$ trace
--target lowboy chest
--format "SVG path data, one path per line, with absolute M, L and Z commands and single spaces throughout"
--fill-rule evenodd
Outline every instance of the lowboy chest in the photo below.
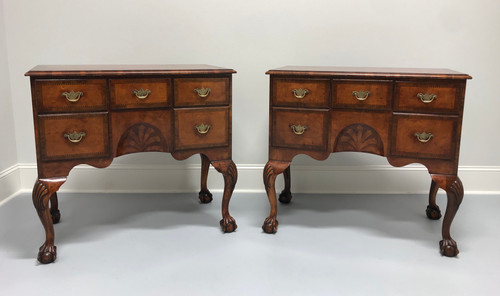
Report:
M 38 253 L 38 260 L 42 263 L 50 263 L 56 259 L 53 223 L 58 223 L 60 216 L 56 191 L 66 180 L 70 170 L 79 163 L 101 168 L 110 165 L 114 157 L 131 153 L 152 151 L 169 152 L 177 160 L 185 159 L 195 154 L 201 154 L 201 190 L 198 197 L 203 204 L 212 201 L 212 195 L 207 187 L 207 177 L 210 163 L 224 176 L 221 226 L 224 232 L 232 232 L 238 227 L 227 209 L 237 178 L 237 169 L 231 158 L 231 115 L 232 75 L 235 70 L 204 65 L 81 65 L 77 66 L 37 66 L 25 74 L 31 78 L 31 85 L 38 171 L 38 177 L 33 190 L 33 202 L 45 230 L 46 238 Z
M 381 68 L 315 67 L 289 66 L 268 71 L 270 82 L 269 160 L 264 169 L 264 183 L 271 207 L 270 214 L 263 224 L 263 230 L 268 233 L 275 233 L 278 227 L 275 182 L 276 176 L 283 172 L 286 186 L 279 196 L 279 202 L 290 203 L 292 196 L 290 190 L 290 163 L 296 154 L 305 154 L 318 160 L 325 160 L 332 152 L 355 151 L 375 154 L 386 157 L 392 166 L 402 166 L 412 163 L 421 163 L 428 169 L 432 179 L 426 215 L 431 219 L 439 219 L 441 214 L 435 198 L 439 187 L 447 192 L 448 202 L 442 228 L 442 239 L 439 244 L 441 253 L 446 256 L 456 256 L 458 252 L 457 244 L 451 237 L 449 228 L 463 198 L 463 186 L 457 174 L 466 79 L 472 79 L 469 75 L 446 69 L 403 69 Z

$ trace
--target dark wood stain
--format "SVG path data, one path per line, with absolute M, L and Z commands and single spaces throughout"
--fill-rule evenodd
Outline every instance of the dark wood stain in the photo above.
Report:
M 150 151 L 169 152 L 176 159 L 185 159 L 195 154 L 200 154 L 202 163 L 200 201 L 205 204 L 213 199 L 206 185 L 210 163 L 224 176 L 221 229 L 225 232 L 233 232 L 237 226 L 233 217 L 229 214 L 228 207 L 237 178 L 237 169 L 232 159 L 232 135 L 231 131 L 232 109 L 232 91 L 231 80 L 235 70 L 205 65 L 43 65 L 33 68 L 25 74 L 31 78 L 32 98 L 37 157 L 38 177 L 33 190 L 33 202 L 45 230 L 46 240 L 39 250 L 37 259 L 42 263 L 51 263 L 57 258 L 57 249 L 54 243 L 54 223 L 58 223 L 61 215 L 58 208 L 57 191 L 66 180 L 71 169 L 76 165 L 85 164 L 100 168 L 109 166 L 114 158 L 125 154 Z M 209 87 L 214 90 L 205 98 L 198 96 L 192 89 Z M 211 125 L 211 130 L 204 134 L 196 132 L 193 126 L 202 124 Z M 63 93 L 72 91 L 81 95 L 76 99 Z M 70 140 L 68 135 L 74 132 L 81 137 Z
M 426 215 L 431 219 L 438 219 L 441 215 L 439 208 L 434 201 L 438 187 L 447 191 L 448 203 L 442 227 L 443 239 L 440 244 L 441 253 L 446 256 L 457 256 L 458 248 L 450 233 L 451 223 L 463 197 L 463 187 L 457 173 L 466 80 L 471 79 L 470 75 L 447 69 L 379 68 L 287 66 L 265 72 L 270 75 L 269 160 L 264 169 L 264 182 L 272 210 L 262 226 L 264 232 L 275 233 L 278 226 L 275 181 L 277 175 L 284 171 L 285 187 L 279 198 L 280 202 L 289 203 L 292 197 L 290 189 L 290 163 L 297 154 L 305 154 L 318 160 L 324 160 L 332 153 L 344 151 L 364 152 L 385 156 L 392 166 L 403 166 L 412 163 L 420 163 L 427 167 L 432 179 Z M 291 132 L 287 126 L 296 122 L 309 127 L 301 136 Z M 314 96 L 299 99 L 293 97 L 293 89 L 305 89 Z M 425 133 L 433 134 L 429 141 L 417 138 Z M 331 85 L 331 91 L 325 91 L 325 85 Z M 365 94 L 360 98 L 355 91 Z

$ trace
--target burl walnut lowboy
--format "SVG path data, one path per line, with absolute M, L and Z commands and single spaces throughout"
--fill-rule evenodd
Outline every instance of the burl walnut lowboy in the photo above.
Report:
M 130 153 L 152 151 L 169 152 L 177 160 L 185 159 L 195 154 L 201 154 L 201 190 L 198 197 L 203 204 L 212 201 L 212 195 L 207 187 L 207 177 L 210 164 L 224 176 L 224 185 L 221 226 L 224 232 L 232 232 L 238 227 L 228 211 L 228 206 L 237 178 L 237 169 L 231 158 L 231 114 L 232 75 L 234 70 L 205 65 L 148 65 L 108 66 L 37 66 L 25 74 L 31 78 L 32 97 L 38 169 L 38 179 L 35 183 L 32 196 L 34 205 L 45 229 L 46 241 L 39 249 L 38 260 L 42 263 L 50 263 L 56 259 L 53 223 L 58 223 L 60 216 L 56 192 L 65 181 L 71 169 L 79 163 L 101 168 L 109 166 L 114 157 Z
M 290 163 L 296 154 L 305 154 L 317 160 L 324 160 L 332 153 L 346 151 L 366 152 L 386 157 L 391 165 L 400 167 L 411 163 L 422 163 L 428 170 L 432 178 L 426 215 L 431 219 L 439 219 L 441 214 L 435 198 L 439 187 L 446 191 L 448 201 L 442 227 L 442 239 L 439 244 L 442 255 L 453 257 L 458 254 L 457 244 L 450 235 L 450 226 L 463 198 L 463 186 L 457 174 L 465 88 L 467 79 L 472 79 L 469 75 L 445 69 L 399 69 L 377 68 L 307 67 L 289 66 L 268 71 L 270 78 L 270 121 L 269 160 L 264 169 L 264 181 L 271 208 L 270 214 L 263 224 L 263 230 L 268 233 L 275 233 L 278 227 L 275 182 L 277 175 L 283 172 L 286 186 L 279 196 L 279 202 L 289 203 L 292 196 L 290 190 Z

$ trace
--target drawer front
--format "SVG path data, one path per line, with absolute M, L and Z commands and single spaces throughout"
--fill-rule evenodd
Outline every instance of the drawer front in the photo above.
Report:
M 465 84 L 456 83 L 442 83 L 438 82 L 434 83 L 430 82 L 396 82 L 395 93 L 395 111 L 416 111 L 430 113 L 449 113 L 458 114 L 462 108 Z
M 330 81 L 326 79 L 294 79 L 276 78 L 272 80 L 272 104 L 275 106 L 312 108 L 329 108 L 330 86 Z
M 137 108 L 160 107 L 169 106 L 171 99 L 171 84 L 170 79 L 111 79 L 110 82 L 111 104 L 112 108 Z
M 328 141 L 327 139 L 328 131 L 328 111 L 316 110 L 304 110 L 282 109 L 272 109 L 272 146 L 277 147 L 316 150 L 326 150 Z
M 39 132 L 39 139 L 40 155 L 42 160 L 57 160 L 86 158 L 107 157 L 109 153 L 108 124 L 108 115 L 105 113 L 89 113 L 91 114 L 68 115 L 38 116 Z
M 331 122 L 330 139 L 331 147 L 330 151 L 336 152 L 349 151 L 363 152 L 375 154 L 383 156 L 387 155 L 388 149 L 390 125 L 393 112 L 387 111 L 368 112 L 357 110 L 334 110 L 331 115 Z
M 449 160 L 454 160 L 458 143 L 457 139 L 458 116 L 428 116 L 406 115 L 394 115 L 393 120 L 391 154 L 397 156 L 410 157 L 435 158 Z
M 367 81 L 345 80 L 333 80 L 333 107 L 342 107 L 362 109 L 391 109 L 392 87 L 392 82 L 388 81 Z
M 81 80 L 36 80 L 35 84 L 36 94 L 36 102 L 38 113 L 53 112 L 93 111 L 101 111 L 106 109 L 106 79 L 83 79 Z
M 229 107 L 223 107 L 219 108 L 206 108 L 178 109 L 174 110 L 175 124 L 175 131 L 174 150 L 181 150 L 199 148 L 207 148 L 228 146 L 230 137 L 229 133 L 230 129 L 230 111 Z
M 112 150 L 114 156 L 118 156 L 131 153 L 152 151 L 171 152 L 172 134 L 172 113 L 170 109 L 162 109 L 158 110 L 131 110 L 111 112 L 110 117 L 112 145 Z
M 230 83 L 229 78 L 179 78 L 174 80 L 174 95 L 175 97 L 174 102 L 175 106 L 207 106 L 228 105 L 230 102 L 230 91 L 229 87 Z

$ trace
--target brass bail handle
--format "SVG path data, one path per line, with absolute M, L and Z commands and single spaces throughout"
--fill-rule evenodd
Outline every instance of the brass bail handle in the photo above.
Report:
M 369 97 L 370 93 L 370 91 L 365 91 L 361 90 L 359 91 L 353 91 L 352 93 L 355 98 L 360 101 L 364 101 L 365 100 Z
M 304 134 L 304 132 L 308 129 L 307 126 L 303 126 L 299 124 L 297 125 L 291 125 L 290 127 L 292 130 L 296 135 L 300 135 Z
M 422 94 L 424 93 L 418 93 L 417 96 L 417 98 L 421 100 L 422 102 L 427 104 L 432 102 L 433 100 L 437 99 L 437 95 L 436 94 L 428 93 Z
M 211 90 L 210 88 L 206 88 L 202 87 L 203 88 L 195 88 L 193 91 L 198 94 L 199 97 L 204 98 L 208 96 L 210 94 Z
M 69 92 L 63 92 L 62 95 L 63 96 L 70 102 L 74 103 L 79 101 L 82 96 L 83 96 L 83 92 L 79 91 L 75 92 L 76 91 L 72 90 Z
M 212 125 L 202 123 L 201 125 L 195 125 L 194 128 L 199 134 L 204 134 L 208 133 L 211 126 Z
M 422 143 L 426 143 L 430 141 L 434 136 L 432 133 L 428 133 L 424 131 L 425 132 L 419 133 L 418 132 L 414 133 L 414 135 L 417 139 L 418 141 Z
M 132 95 L 133 93 L 137 98 L 142 100 L 147 98 L 151 93 L 152 92 L 148 89 L 145 89 L 145 90 L 141 88 L 142 89 L 138 89 L 140 90 L 135 89 L 132 91 Z
M 86 135 L 86 133 L 84 132 L 80 132 L 74 131 L 71 133 L 65 133 L 64 136 L 66 138 L 71 142 L 73 143 L 77 143 L 81 141 Z
M 292 92 L 297 99 L 303 99 L 308 93 L 309 95 L 309 90 L 300 88 L 298 89 L 292 89 Z

